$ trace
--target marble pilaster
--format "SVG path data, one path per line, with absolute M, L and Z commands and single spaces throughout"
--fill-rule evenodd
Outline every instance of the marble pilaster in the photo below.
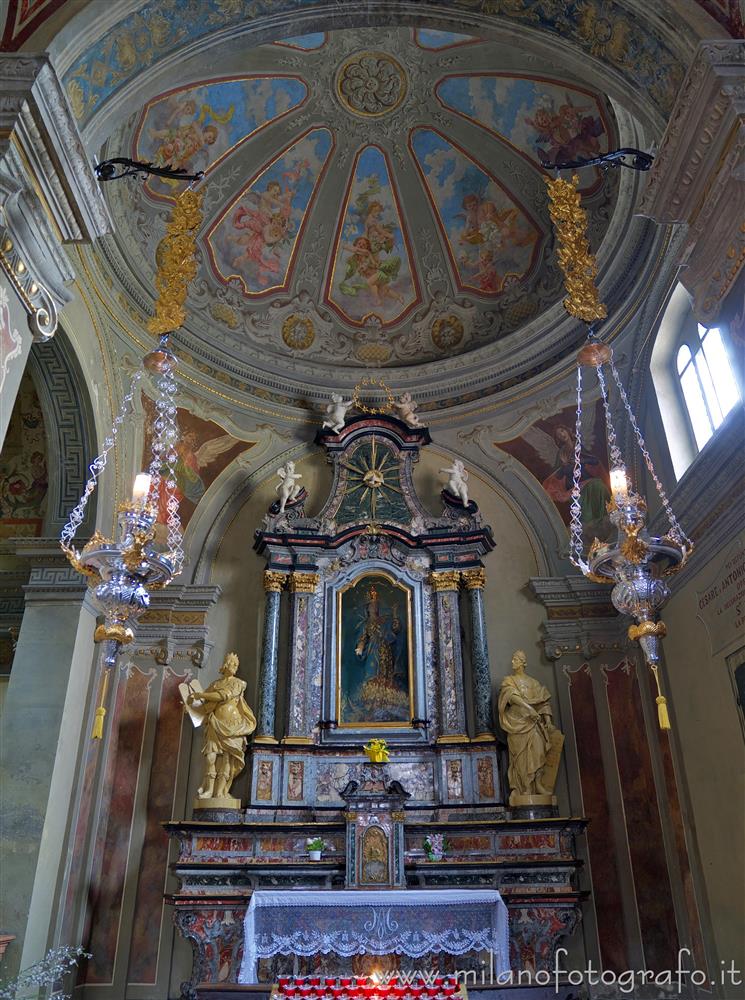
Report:
M 287 581 L 288 574 L 267 569 L 264 574 L 265 606 L 259 685 L 257 728 L 253 744 L 276 744 L 275 727 L 278 674 L 278 665 L 281 593 Z
M 319 573 L 303 572 L 292 572 L 289 577 L 291 632 L 293 640 L 290 652 L 290 681 L 287 720 L 287 733 L 281 743 L 302 745 L 312 743 L 312 728 L 319 720 L 310 717 L 311 685 L 311 647 L 313 618 L 317 611 L 316 591 L 320 580 Z
M 88 709 L 94 695 L 94 644 L 95 612 L 86 598 L 86 585 L 61 555 L 56 539 L 35 539 L 16 542 L 16 553 L 30 563 L 30 574 L 25 589 L 25 607 L 3 709 L 0 744 L 0 795 L 3 826 L 0 842 L 0 925 L 16 937 L 6 952 L 6 975 L 41 959 L 55 939 L 61 896 L 59 874 L 64 868 L 78 775 L 79 754 L 88 722 Z
M 475 721 L 475 739 L 481 741 L 494 740 L 494 724 L 491 679 L 484 601 L 484 589 L 486 582 L 486 575 L 483 566 L 462 572 L 462 578 L 467 594 L 471 631 L 471 658 Z
M 458 593 L 461 574 L 456 570 L 441 570 L 430 574 L 430 582 L 434 590 L 437 634 L 437 652 L 440 664 L 439 681 L 439 728 L 438 743 L 451 743 L 468 742 L 466 727 L 459 604 Z

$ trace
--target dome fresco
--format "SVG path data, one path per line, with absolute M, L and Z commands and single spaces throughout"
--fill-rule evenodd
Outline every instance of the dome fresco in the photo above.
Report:
M 453 365 L 457 357 L 492 349 L 529 327 L 534 341 L 545 327 L 545 369 L 553 349 L 548 332 L 566 320 L 559 304 L 564 290 L 554 251 L 544 183 L 551 161 L 604 152 L 634 138 L 633 119 L 581 79 L 539 62 L 535 55 L 504 43 L 438 30 L 399 27 L 351 29 L 300 35 L 246 49 L 235 42 L 184 64 L 181 82 L 169 71 L 170 88 L 154 96 L 109 138 L 102 155 L 126 152 L 134 158 L 204 172 L 205 218 L 199 241 L 200 271 L 190 295 L 189 319 L 181 336 L 196 354 L 235 361 L 235 371 L 300 372 L 310 385 L 328 384 L 333 367 L 352 385 L 361 366 L 411 370 L 425 364 Z M 129 289 L 151 287 L 154 255 L 177 184 L 152 177 L 143 184 L 107 190 L 117 233 L 106 252 Z M 582 171 L 581 188 L 590 223 L 590 241 L 602 256 L 606 236 L 609 257 L 626 234 L 613 220 L 622 186 L 616 172 Z

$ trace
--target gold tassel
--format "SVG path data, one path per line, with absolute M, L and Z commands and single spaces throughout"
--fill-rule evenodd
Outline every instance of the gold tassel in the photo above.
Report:
M 671 725 L 667 705 L 667 701 L 661 690 L 657 666 L 652 664 L 651 668 L 656 682 L 657 692 L 656 702 L 658 709 L 658 718 L 659 728 L 663 731 L 667 731 L 671 730 Z
M 99 703 L 95 711 L 95 716 L 91 736 L 94 740 L 103 738 L 103 726 L 106 710 L 104 704 L 106 697 L 109 675 L 109 671 L 104 672 Z
M 658 716 L 659 726 L 661 730 L 670 730 L 671 726 L 668 712 L 666 699 L 663 695 L 659 695 L 656 699 L 656 703 L 658 707 Z

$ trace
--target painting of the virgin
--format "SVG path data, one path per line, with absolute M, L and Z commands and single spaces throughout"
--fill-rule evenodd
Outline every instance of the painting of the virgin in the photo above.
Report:
M 337 637 L 338 693 L 337 716 L 339 726 L 376 726 L 408 724 L 412 716 L 411 693 L 412 653 L 411 593 L 408 588 L 382 573 L 364 575 L 337 593 Z

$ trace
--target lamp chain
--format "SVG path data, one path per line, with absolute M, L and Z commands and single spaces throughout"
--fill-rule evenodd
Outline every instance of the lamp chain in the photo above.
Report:
M 91 494 L 96 488 L 98 479 L 106 467 L 108 455 L 115 443 L 118 432 L 125 418 L 130 411 L 136 387 L 142 377 L 143 371 L 138 369 L 134 374 L 129 390 L 124 397 L 118 414 L 113 421 L 111 433 L 106 437 L 102 451 L 93 461 L 89 467 L 90 476 L 80 500 L 71 513 L 68 521 L 61 533 L 60 539 L 63 546 L 68 549 L 78 529 L 83 520 L 88 500 Z
M 174 567 L 174 575 L 178 574 L 183 564 L 182 531 L 179 513 L 179 501 L 177 495 L 176 465 L 178 460 L 176 445 L 178 434 L 176 419 L 175 397 L 177 388 L 173 372 L 170 368 L 161 372 L 156 380 L 157 396 L 155 403 L 156 417 L 153 424 L 152 455 L 149 471 L 151 478 L 150 495 L 154 504 L 159 505 L 161 492 L 165 493 L 165 508 L 167 535 L 167 544 Z
M 602 365 L 597 365 L 596 370 L 599 384 L 601 391 L 606 424 L 606 433 L 608 445 L 609 455 L 612 467 L 625 470 L 625 462 L 618 446 L 615 430 L 612 420 L 606 384 L 605 377 L 602 369 Z
M 618 372 L 611 356 L 610 365 L 612 374 L 636 437 L 638 445 L 644 458 L 646 466 L 654 483 L 668 519 L 671 537 L 677 542 L 689 550 L 693 549 L 693 544 L 682 528 L 673 511 L 663 486 L 654 469 L 652 460 L 634 414 L 632 410 Z
M 574 463 L 570 510 L 570 561 L 581 570 L 585 564 L 582 557 L 583 545 L 580 494 L 581 490 L 581 457 L 582 435 L 582 371 L 581 366 L 577 365 L 577 401 L 574 452 Z

